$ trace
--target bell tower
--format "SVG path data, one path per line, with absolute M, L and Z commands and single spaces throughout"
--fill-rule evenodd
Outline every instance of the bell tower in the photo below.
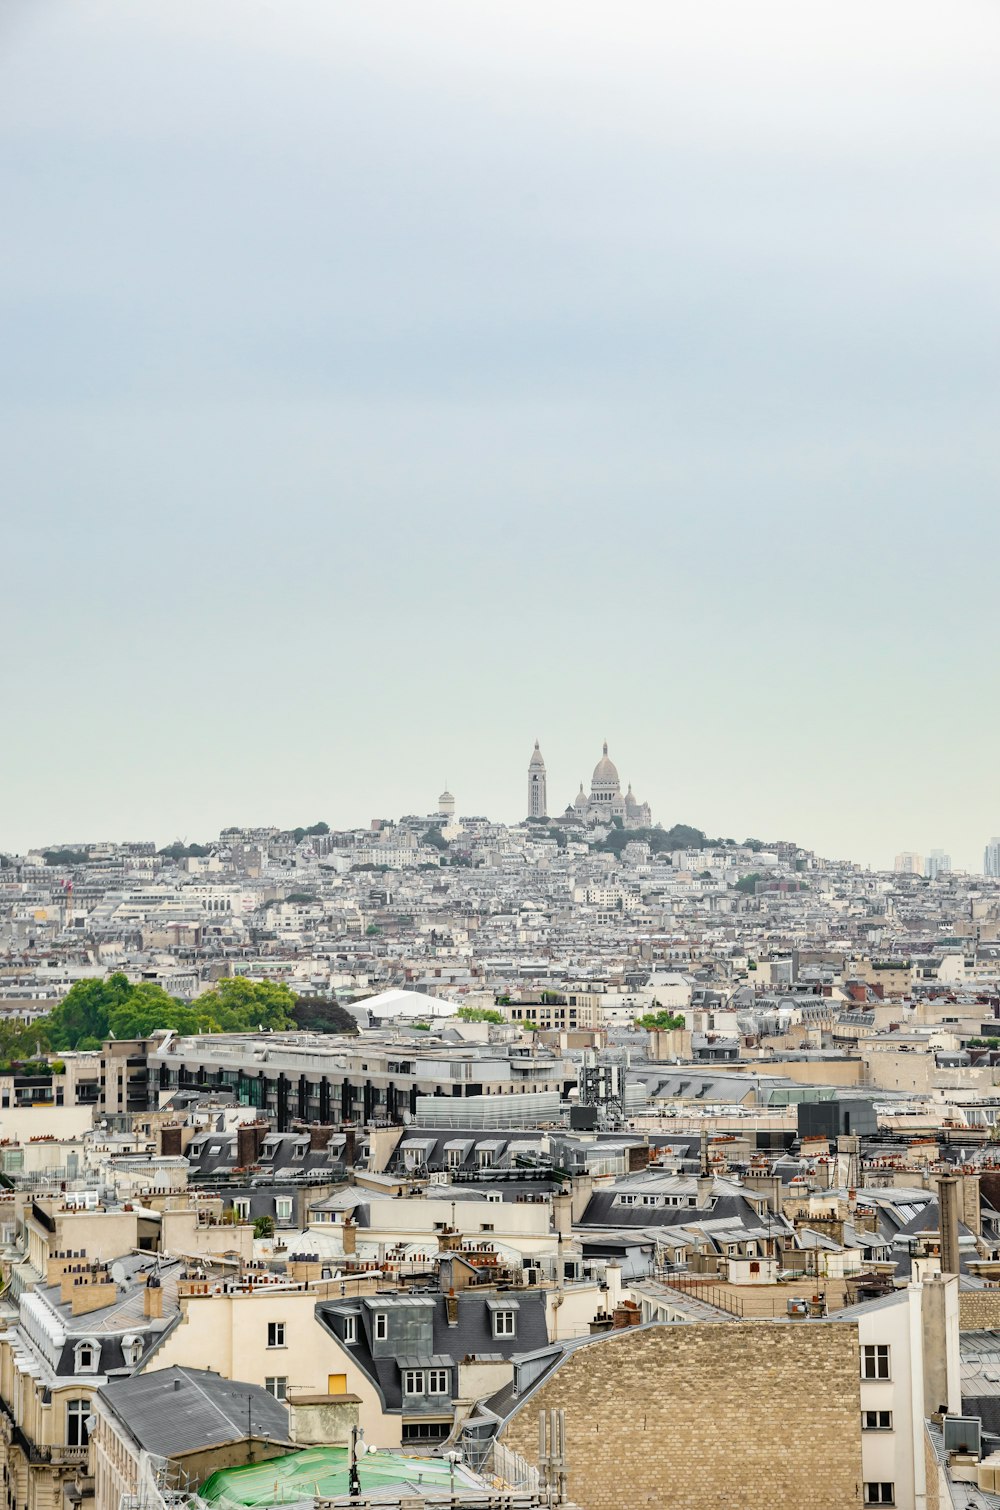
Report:
M 539 744 L 536 739 L 528 770 L 528 818 L 546 818 L 547 813 L 546 770 L 544 760 L 541 754 Z

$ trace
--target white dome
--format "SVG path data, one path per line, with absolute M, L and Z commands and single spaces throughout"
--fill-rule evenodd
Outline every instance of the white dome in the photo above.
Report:
M 593 771 L 592 786 L 607 786 L 612 785 L 616 788 L 620 788 L 620 780 L 618 770 L 614 764 L 608 757 L 608 748 L 606 740 L 603 746 L 603 754 Z

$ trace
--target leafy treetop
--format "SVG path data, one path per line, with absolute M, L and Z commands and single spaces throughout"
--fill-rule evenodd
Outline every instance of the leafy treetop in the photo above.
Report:
M 54 1050 L 97 1049 L 110 1034 L 121 1039 L 148 1037 L 156 1029 L 169 1028 L 184 1033 L 257 1030 L 258 1026 L 276 1031 L 294 1026 L 295 997 L 286 986 L 271 982 L 252 982 L 240 977 L 223 980 L 189 1005 L 173 997 L 155 982 L 133 983 L 121 972 L 102 980 L 78 981 L 44 1022 L 49 1043 Z
M 646 1013 L 636 1020 L 636 1026 L 651 1031 L 657 1030 L 666 1031 L 685 1028 L 685 1017 L 681 1014 L 675 1014 L 665 1009 L 660 1009 L 659 1011 Z

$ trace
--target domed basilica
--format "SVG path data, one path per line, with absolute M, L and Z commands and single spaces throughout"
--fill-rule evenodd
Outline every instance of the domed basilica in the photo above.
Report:
M 572 805 L 573 813 L 583 821 L 609 823 L 617 817 L 626 829 L 652 827 L 652 815 L 648 804 L 638 802 L 629 783 L 626 794 L 622 794 L 618 770 L 609 757 L 607 742 L 604 742 L 602 756 L 593 771 L 589 796 L 585 793 L 583 782 Z
M 609 826 L 616 818 L 626 830 L 652 827 L 652 815 L 648 804 L 637 800 L 630 784 L 626 793 L 622 794 L 618 770 L 608 755 L 608 747 L 605 741 L 602 756 L 593 770 L 589 797 L 581 783 L 579 793 L 566 810 L 562 821 L 593 824 L 602 823 Z M 537 740 L 529 767 L 528 780 L 529 816 L 538 818 L 546 816 L 546 771 Z

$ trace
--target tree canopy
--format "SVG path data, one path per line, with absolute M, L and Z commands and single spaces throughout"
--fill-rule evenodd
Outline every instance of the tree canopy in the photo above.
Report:
M 356 1035 L 358 1031 L 358 1023 L 352 1014 L 333 999 L 296 997 L 293 1010 L 295 1020 L 298 1027 L 307 1031 Z
M 120 1039 L 148 1037 L 156 1029 L 169 1028 L 182 1033 L 255 1031 L 259 1027 L 276 1030 L 294 1027 L 295 996 L 286 986 L 272 982 L 252 982 L 241 977 L 223 980 L 189 1004 L 174 998 L 155 982 L 133 983 L 121 972 L 102 980 L 78 981 L 43 1023 L 48 1042 L 53 1050 L 96 1049 L 111 1035 Z
M 288 832 L 294 837 L 296 843 L 301 843 L 304 838 L 330 834 L 330 829 L 327 823 L 321 821 L 308 826 L 298 826 Z
M 654 1012 L 647 1013 L 636 1020 L 636 1025 L 644 1029 L 666 1031 L 685 1028 L 685 1018 L 683 1014 L 675 1014 L 666 1009 L 661 1009 Z
M 494 1009 L 477 1007 L 469 1005 L 458 1007 L 457 1015 L 460 1020 L 467 1022 L 481 1023 L 504 1024 L 506 1020 L 502 1014 Z

